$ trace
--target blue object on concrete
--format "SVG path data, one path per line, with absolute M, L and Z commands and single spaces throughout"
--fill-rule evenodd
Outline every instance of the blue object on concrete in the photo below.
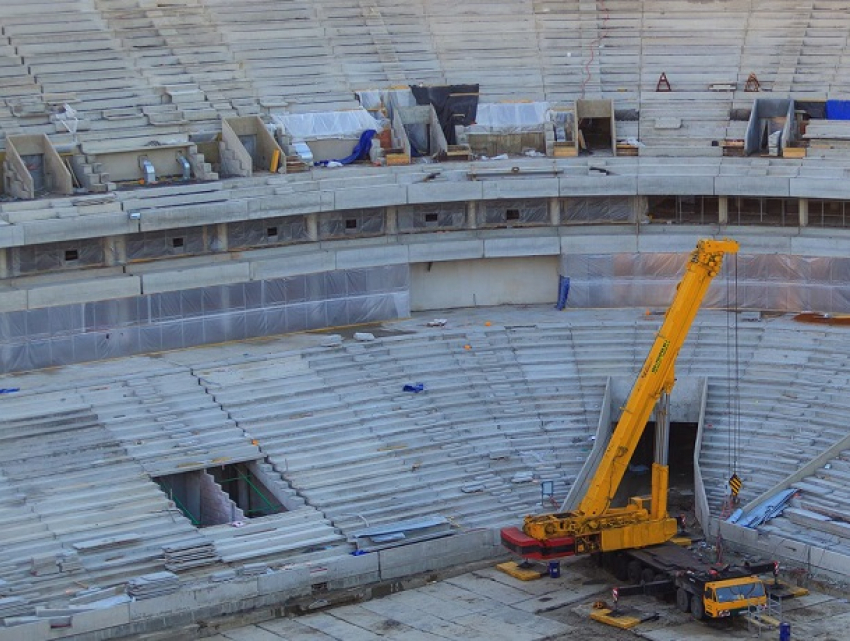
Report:
M 0 390 L 0 394 L 5 394 L 12 393 L 20 391 L 20 388 L 3 388 L 1 389 Z
M 558 300 L 556 307 L 559 311 L 565 309 L 567 302 L 570 286 L 570 277 L 559 276 L 558 295 Z
M 830 120 L 850 120 L 850 101 L 846 100 L 826 100 L 826 118 Z
M 548 566 L 548 574 L 550 578 L 559 578 L 561 575 L 560 561 L 549 561 Z
M 791 627 L 790 623 L 784 622 L 780 623 L 779 632 L 780 632 L 779 637 L 780 641 L 791 641 Z
M 403 387 L 403 391 L 407 392 L 418 393 L 424 391 L 424 383 L 420 383 L 410 384 L 405 384 Z
M 376 130 L 365 130 L 361 135 L 351 154 L 346 158 L 330 161 L 332 160 L 318 161 L 316 165 L 326 165 L 330 162 L 336 162 L 345 165 L 350 164 L 364 157 L 368 156 L 372 139 L 376 134 Z

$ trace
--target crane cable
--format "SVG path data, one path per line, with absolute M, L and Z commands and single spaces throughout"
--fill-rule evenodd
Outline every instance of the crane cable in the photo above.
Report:
M 729 478 L 737 475 L 739 454 L 741 441 L 740 418 L 740 393 L 739 389 L 740 379 L 739 333 L 738 316 L 738 258 L 736 253 L 734 259 L 734 279 L 730 282 L 728 271 L 726 280 L 727 336 L 727 374 L 728 422 L 730 433 L 728 456 Z M 732 323 L 728 322 L 730 313 L 732 317 Z

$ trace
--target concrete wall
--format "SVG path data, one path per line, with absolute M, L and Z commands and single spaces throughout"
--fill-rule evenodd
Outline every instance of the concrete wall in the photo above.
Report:
M 449 576 L 462 572 L 471 564 L 506 557 L 500 543 L 498 529 L 480 529 L 458 533 L 453 536 L 384 550 L 359 556 L 345 555 L 273 570 L 258 576 L 237 576 L 225 582 L 185 582 L 180 591 L 166 596 L 120 604 L 109 608 L 83 611 L 69 610 L 71 627 L 51 629 L 47 619 L 10 627 L 0 627 L 0 641 L 43 641 L 47 639 L 73 639 L 77 641 L 97 641 L 166 631 L 184 638 L 195 638 L 189 627 L 196 623 L 207 629 L 221 618 L 243 615 L 247 620 L 258 621 L 274 618 L 286 611 L 307 611 L 321 602 L 334 602 L 334 592 L 346 590 L 346 597 L 360 600 L 371 598 L 373 591 L 379 593 L 403 591 L 409 586 L 418 586 L 433 575 Z
M 222 123 L 222 142 L 221 153 L 226 175 L 251 176 L 254 171 L 270 172 L 274 153 L 279 153 L 279 160 L 275 173 L 285 173 L 285 154 L 273 136 L 266 128 L 262 120 L 256 116 L 248 116 L 225 119 Z M 256 146 L 251 155 L 240 140 L 238 136 L 254 136 Z
M 221 167 L 221 175 L 228 176 L 251 177 L 253 173 L 253 160 L 239 139 L 237 129 L 241 129 L 238 122 L 231 123 L 229 118 L 222 121 L 221 141 L 219 152 Z
M 545 256 L 524 258 L 500 258 L 411 264 L 411 311 L 459 307 L 487 306 L 509 304 L 533 304 L 554 302 L 557 298 L 558 270 L 558 257 Z
M 141 166 L 141 159 L 146 158 L 153 164 L 157 180 L 165 177 L 182 176 L 183 168 L 177 161 L 178 154 L 189 160 L 194 153 L 194 145 L 187 143 L 183 144 L 154 146 L 129 149 L 103 150 L 91 155 L 107 170 L 111 181 L 138 181 L 144 178 L 144 173 Z
M 682 377 L 677 376 L 675 385 L 670 396 L 670 422 L 696 423 L 699 421 L 705 383 L 704 377 Z M 615 420 L 620 418 L 621 410 L 625 405 L 635 383 L 635 377 L 618 377 L 611 377 L 612 399 L 613 407 L 620 408 L 615 413 Z
M 4 182 L 10 195 L 17 198 L 28 199 L 35 198 L 33 179 L 20 156 L 39 154 L 43 156 L 43 167 L 45 186 L 49 193 L 59 195 L 70 195 L 74 191 L 70 172 L 55 149 L 50 142 L 47 135 L 34 135 L 9 136 L 7 140 L 7 162 L 5 171 Z

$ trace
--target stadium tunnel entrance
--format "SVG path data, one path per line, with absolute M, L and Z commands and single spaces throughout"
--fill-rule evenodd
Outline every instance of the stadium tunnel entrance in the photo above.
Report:
M 670 426 L 668 461 L 669 469 L 668 512 L 673 515 L 694 510 L 694 454 L 698 429 L 698 423 L 671 421 Z M 637 447 L 615 498 L 614 505 L 625 505 L 630 496 L 651 495 L 651 467 L 653 462 L 656 422 L 650 421 L 647 425 Z
M 261 480 L 256 461 L 229 464 L 198 470 L 156 477 L 154 480 L 168 497 L 197 528 L 237 522 L 287 511 L 282 501 Z

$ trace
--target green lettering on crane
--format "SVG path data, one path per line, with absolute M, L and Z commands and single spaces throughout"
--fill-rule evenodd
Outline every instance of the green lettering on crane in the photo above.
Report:
M 658 355 L 655 360 L 651 369 L 651 373 L 657 373 L 660 368 L 662 361 L 668 349 L 670 343 L 669 339 L 665 339 L 662 345 Z

